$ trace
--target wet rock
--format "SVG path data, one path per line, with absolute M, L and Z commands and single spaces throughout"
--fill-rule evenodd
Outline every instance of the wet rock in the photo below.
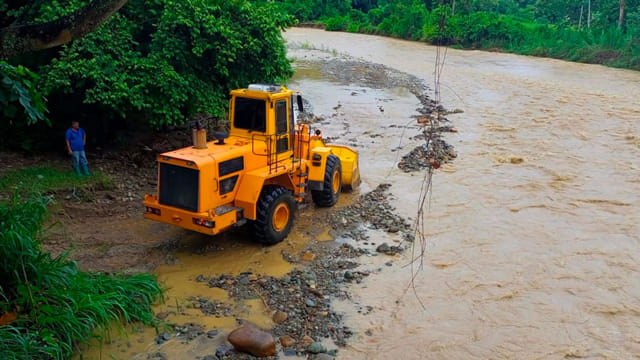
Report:
M 156 318 L 160 320 L 163 320 L 167 318 L 169 314 L 168 312 L 161 312 L 156 314 Z
M 216 329 L 212 330 L 211 330 L 206 333 L 207 337 L 210 338 L 214 338 L 219 334 L 219 330 L 214 330 Z
M 171 335 L 167 332 L 166 332 L 162 334 L 162 339 L 165 341 L 167 341 L 171 339 Z
M 315 307 L 316 305 L 315 301 L 314 301 L 311 299 L 307 298 L 305 301 L 305 305 L 308 307 Z
M 307 347 L 314 343 L 315 341 L 313 338 L 307 335 L 306 335 L 301 339 L 301 343 L 303 347 Z
M 296 343 L 295 338 L 294 340 L 291 336 L 285 335 L 286 336 L 281 336 L 279 339 L 280 343 L 283 348 L 288 348 L 293 347 Z
M 303 273 L 302 276 L 303 279 L 309 281 L 316 281 L 317 278 L 315 274 L 311 271 L 307 271 Z
M 296 356 L 297 354 L 296 350 L 292 348 L 288 348 L 283 351 L 283 354 L 286 356 Z
M 386 243 L 382 243 L 384 244 L 379 245 L 376 249 L 377 252 L 384 253 L 388 252 L 390 249 L 389 245 Z
M 307 347 L 307 351 L 312 354 L 325 353 L 327 350 L 322 343 L 318 342 L 315 342 L 313 343 Z
M 150 360 L 167 360 L 167 355 L 161 352 L 157 352 L 152 354 L 147 355 L 147 359 Z
M 232 299 L 241 300 L 252 294 L 259 295 L 272 310 L 274 315 L 279 311 L 287 314 L 287 320 L 279 324 L 274 320 L 275 326 L 270 332 L 275 336 L 279 337 L 287 335 L 295 339 L 300 339 L 309 334 L 307 345 L 298 340 L 298 350 L 304 349 L 317 339 L 331 338 L 339 345 L 345 345 L 345 339 L 352 335 L 345 334 L 340 323 L 342 316 L 331 309 L 329 298 L 343 299 L 347 298 L 342 275 L 347 271 L 359 265 L 351 260 L 365 252 L 349 245 L 343 244 L 337 247 L 313 247 L 313 253 L 318 255 L 314 261 L 307 263 L 304 268 L 296 269 L 282 277 L 262 276 L 255 282 L 244 285 L 238 280 L 247 275 L 222 275 L 208 279 L 209 286 L 222 288 L 227 291 Z M 214 301 L 208 302 L 202 309 L 203 314 L 220 313 L 220 309 L 228 305 Z M 235 307 L 229 305 L 230 316 L 237 316 Z M 306 303 L 309 298 L 316 304 L 310 308 Z M 364 276 L 357 273 L 358 278 Z
M 401 252 L 401 248 L 397 246 L 390 246 L 386 243 L 383 243 L 376 248 L 376 252 L 381 253 L 383 253 L 387 255 L 393 255 L 397 254 Z
M 280 324 L 284 323 L 287 319 L 288 318 L 288 314 L 286 312 L 280 311 L 276 311 L 273 316 L 272 318 L 273 320 L 276 324 Z
M 237 350 L 251 354 L 258 357 L 264 357 L 276 355 L 276 350 L 275 341 L 272 335 L 256 328 L 248 326 L 243 326 L 232 331 L 228 336 L 228 340 Z
M 220 360 L 218 359 L 220 358 L 215 355 L 208 355 L 204 357 L 203 356 L 202 360 Z
M 204 326 L 200 324 L 190 323 L 182 325 L 174 325 L 174 330 L 176 333 L 176 337 L 180 339 L 189 341 L 193 340 L 199 336 L 204 334 Z
M 345 271 L 344 276 L 345 279 L 350 280 L 356 277 L 354 275 L 351 271 Z
M 222 358 L 226 356 L 230 349 L 228 346 L 223 345 L 219 345 L 216 349 L 215 356 L 219 358 Z

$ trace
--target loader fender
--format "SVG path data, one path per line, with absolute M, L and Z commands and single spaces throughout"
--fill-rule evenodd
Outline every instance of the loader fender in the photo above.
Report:
M 290 190 L 293 191 L 293 180 L 286 174 L 269 173 L 268 170 L 259 169 L 246 173 L 243 177 L 238 189 L 238 191 L 234 203 L 235 206 L 243 209 L 243 214 L 245 218 L 252 220 L 256 220 L 256 206 L 262 190 L 265 185 L 278 185 Z
M 331 153 L 331 148 L 323 146 L 314 147 L 311 151 L 311 166 L 309 166 L 308 189 L 311 190 L 321 191 L 324 187 L 323 182 L 324 184 L 325 173 L 327 158 Z

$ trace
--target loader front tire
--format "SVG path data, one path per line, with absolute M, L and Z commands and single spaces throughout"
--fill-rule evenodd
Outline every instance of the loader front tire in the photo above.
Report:
M 331 207 L 337 202 L 342 188 L 342 182 L 341 163 L 339 158 L 334 155 L 328 155 L 327 160 L 323 185 L 323 190 L 312 190 L 312 196 L 313 202 L 317 205 L 323 207 Z
M 252 223 L 252 230 L 255 241 L 267 245 L 273 245 L 282 241 L 289 233 L 293 225 L 295 208 L 296 204 L 291 192 L 282 186 L 270 185 L 266 185 L 262 190 L 256 205 L 256 219 Z

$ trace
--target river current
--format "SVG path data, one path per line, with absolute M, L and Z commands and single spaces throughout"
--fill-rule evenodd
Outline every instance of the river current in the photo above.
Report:
M 458 158 L 435 173 L 429 211 L 425 213 L 427 249 L 422 270 L 409 266 L 411 251 L 394 266 L 353 288 L 353 301 L 337 305 L 347 313 L 347 324 L 356 329 L 357 337 L 340 355 L 340 359 L 540 359 L 631 359 L 640 357 L 640 73 L 591 65 L 498 53 L 448 50 L 441 82 L 442 104 L 447 108 L 465 111 L 448 117 L 460 132 L 446 136 L 458 151 Z M 384 105 L 384 94 L 373 96 L 379 104 L 367 104 L 348 98 L 349 91 L 358 88 L 335 84 L 319 75 L 305 77 L 303 71 L 290 85 L 313 98 L 315 112 L 330 114 L 337 101 L 351 118 L 350 131 L 355 134 L 368 130 L 385 134 L 361 150 L 362 174 L 365 189 L 390 181 L 398 212 L 409 217 L 416 215 L 422 175 L 390 171 L 398 155 L 391 151 L 408 135 L 395 128 L 384 128 L 385 123 L 406 123 L 418 103 L 401 96 L 388 100 L 407 104 L 381 114 L 377 105 Z M 377 63 L 417 76 L 432 86 L 436 48 L 424 44 L 365 35 L 296 28 L 284 33 L 289 43 L 303 49 L 291 54 L 299 61 L 313 61 L 327 53 Z M 362 266 L 378 269 L 387 259 L 373 256 Z M 365 315 L 357 312 L 353 302 L 373 308 Z M 388 90 L 398 96 L 399 89 Z

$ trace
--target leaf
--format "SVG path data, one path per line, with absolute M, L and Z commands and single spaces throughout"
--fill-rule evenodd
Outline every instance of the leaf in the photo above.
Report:
M 8 104 L 8 105 L 4 107 L 3 112 L 4 115 L 10 118 L 14 118 L 17 112 L 17 108 L 13 105 L 12 104 Z

